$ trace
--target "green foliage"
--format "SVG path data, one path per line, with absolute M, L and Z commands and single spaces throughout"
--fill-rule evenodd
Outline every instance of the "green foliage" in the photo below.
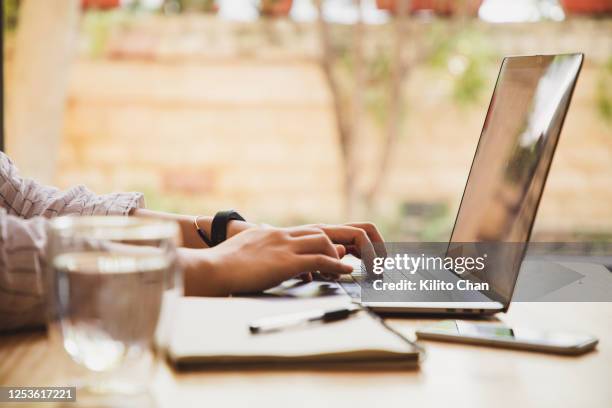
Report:
M 173 4 L 174 3 L 178 5 L 178 11 L 187 11 L 208 13 L 216 11 L 216 0 L 173 0 Z
M 466 69 L 455 79 L 453 96 L 456 101 L 465 105 L 479 101 L 486 84 L 483 64 L 472 60 L 468 64 Z
M 413 42 L 413 46 L 430 57 L 423 62 L 442 73 L 452 80 L 452 98 L 461 105 L 467 105 L 479 102 L 489 80 L 488 75 L 497 57 L 485 34 L 477 27 L 470 25 L 460 27 L 457 32 L 453 31 L 453 22 L 437 21 L 422 29 L 427 30 L 416 38 L 407 36 L 406 41 Z M 392 84 L 393 47 L 391 42 L 378 42 L 370 45 L 364 57 L 364 71 L 365 80 L 363 92 L 366 111 L 378 126 L 386 127 L 390 105 L 389 94 Z M 351 29 L 336 27 L 332 31 L 332 49 L 339 60 L 336 68 L 342 85 L 345 103 L 352 103 L 349 96 L 352 92 L 355 64 L 353 52 L 353 38 Z M 404 121 L 407 108 L 402 102 L 402 122 Z
M 602 69 L 597 85 L 595 97 L 598 113 L 603 120 L 609 124 L 612 124 L 612 57 L 610 57 Z
M 386 125 L 389 102 L 391 60 L 390 47 L 386 44 L 378 43 L 364 55 L 363 67 L 364 72 L 363 95 L 366 112 L 371 115 L 377 125 L 382 127 Z M 337 63 L 334 68 L 343 91 L 342 97 L 344 106 L 349 106 L 354 102 L 351 97 L 355 85 L 354 81 L 355 75 L 355 60 L 352 27 L 332 26 L 332 50 L 337 59 Z
M 450 35 L 439 28 L 434 28 L 431 35 L 434 46 L 434 51 L 429 61 L 432 67 L 449 72 L 453 78 L 453 99 L 463 105 L 479 102 L 487 83 L 487 73 L 492 63 L 496 60 L 496 56 L 491 45 L 483 32 L 469 26 L 455 35 Z
M 453 224 L 455 214 L 451 212 L 447 203 L 443 202 L 422 202 L 409 201 L 399 203 L 397 210 L 382 214 L 375 214 L 373 220 L 378 227 L 383 236 L 390 242 L 413 241 L 415 240 L 423 242 L 436 242 L 448 240 Z
M 381 127 L 386 126 L 389 108 L 389 91 L 391 84 L 391 69 L 392 59 L 391 50 L 388 44 L 378 43 L 364 56 L 363 67 L 364 72 L 363 95 L 366 112 L 371 115 L 377 125 Z M 334 51 L 339 59 L 338 69 L 341 74 L 340 78 L 348 92 L 349 95 L 355 85 L 353 81 L 354 75 L 355 64 L 352 46 L 352 38 L 351 33 L 343 32 L 343 35 L 338 35 L 334 37 Z M 350 98 L 347 98 L 347 103 L 351 103 Z
M 367 88 L 365 94 L 365 103 L 367 111 L 371 114 L 375 121 L 380 126 L 384 126 L 387 120 L 387 115 L 389 107 L 389 93 L 391 70 L 391 56 L 387 48 L 381 46 L 377 47 L 373 57 L 367 62 L 366 69 L 366 78 Z
M 128 24 L 130 11 L 120 10 L 102 11 L 104 10 L 91 10 L 84 13 L 82 21 L 82 29 L 87 41 L 87 47 L 89 56 L 96 58 L 104 55 L 107 43 L 113 30 L 124 25 Z
M 437 217 L 427 220 L 423 229 L 417 233 L 419 240 L 425 242 L 442 242 L 450 239 L 450 237 L 454 220 L 454 214 L 446 213 L 438 215 Z
M 2 0 L 2 5 L 4 13 L 3 18 L 3 28 L 5 32 L 9 32 L 15 29 L 18 19 L 18 12 L 20 0 Z

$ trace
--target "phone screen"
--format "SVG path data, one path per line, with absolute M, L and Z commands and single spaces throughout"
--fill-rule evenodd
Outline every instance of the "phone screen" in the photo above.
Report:
M 432 333 L 436 333 L 462 337 L 479 338 L 504 341 L 511 341 L 519 343 L 542 344 L 558 347 L 572 347 L 586 343 L 595 340 L 592 336 L 576 333 L 557 331 L 546 331 L 518 328 L 512 328 L 504 325 L 475 323 L 459 320 L 447 320 L 433 326 L 428 327 L 425 331 Z

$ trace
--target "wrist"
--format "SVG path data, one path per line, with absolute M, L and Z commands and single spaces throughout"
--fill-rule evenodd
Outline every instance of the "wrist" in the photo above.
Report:
M 183 272 L 184 286 L 185 296 L 228 296 L 231 292 L 231 276 L 227 273 L 223 273 L 222 263 L 222 259 L 215 249 L 206 249 L 178 248 L 177 252 L 180 266 Z
M 242 216 L 233 210 L 228 210 L 224 211 L 219 211 L 214 217 L 204 216 L 194 216 L 192 220 L 193 226 L 193 232 L 199 236 L 199 240 L 207 247 L 213 247 L 234 236 L 250 228 L 256 227 L 256 224 L 250 223 L 245 221 Z
M 228 239 L 248 229 L 258 227 L 258 225 L 256 224 L 245 221 L 232 220 L 228 223 L 227 236 Z

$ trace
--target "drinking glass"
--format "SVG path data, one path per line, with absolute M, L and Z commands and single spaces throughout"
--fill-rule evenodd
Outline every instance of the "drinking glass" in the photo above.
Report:
M 145 392 L 155 367 L 154 345 L 163 345 L 171 315 L 178 299 L 182 294 L 182 278 L 177 264 L 176 249 L 179 232 L 178 225 L 173 222 L 133 217 L 59 217 L 50 222 L 48 233 L 48 262 L 50 317 L 49 332 L 86 375 L 78 380 L 77 389 L 99 394 L 136 394 Z

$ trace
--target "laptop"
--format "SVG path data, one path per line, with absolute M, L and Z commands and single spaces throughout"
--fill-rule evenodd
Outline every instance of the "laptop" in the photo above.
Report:
M 512 251 L 502 258 L 504 267 L 489 271 L 480 278 L 496 291 L 469 291 L 464 299 L 425 298 L 411 299 L 411 294 L 399 301 L 391 299 L 365 299 L 362 295 L 364 273 L 359 273 L 363 267 L 358 260 L 354 267 L 356 272 L 339 285 L 356 301 L 378 313 L 410 313 L 488 315 L 506 311 L 509 306 L 543 191 L 554 153 L 583 61 L 584 54 L 522 56 L 507 57 L 503 60 L 481 133 L 447 249 L 447 255 L 455 243 L 499 243 L 522 244 L 521 250 Z M 450 282 L 461 279 L 453 270 L 442 270 L 443 280 Z

